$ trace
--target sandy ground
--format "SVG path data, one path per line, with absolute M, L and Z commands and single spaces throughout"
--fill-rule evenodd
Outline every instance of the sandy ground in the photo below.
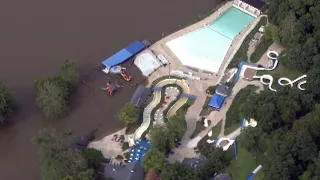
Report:
M 113 141 L 112 140 L 112 139 L 114 135 L 118 135 L 118 137 L 121 135 L 125 135 L 125 140 L 125 142 L 127 141 L 129 136 L 133 136 L 131 135 L 126 135 L 125 134 L 125 128 L 114 133 L 104 137 L 103 139 L 91 142 L 92 143 L 89 143 L 88 147 L 93 148 L 99 150 L 103 153 L 104 157 L 109 158 L 114 158 L 118 155 L 122 154 L 122 150 L 120 145 L 119 142 Z

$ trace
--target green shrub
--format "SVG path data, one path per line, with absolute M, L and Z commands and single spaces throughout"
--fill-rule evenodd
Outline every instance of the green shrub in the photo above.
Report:
M 122 145 L 122 147 L 121 147 L 123 151 L 127 150 L 129 147 L 129 143 L 128 142 L 124 142 Z
M 0 123 L 4 123 L 13 113 L 14 112 L 13 97 L 12 95 L 6 87 L 0 84 Z
M 261 41 L 258 45 L 255 50 L 251 55 L 250 60 L 253 64 L 254 63 L 258 62 L 265 52 L 266 52 L 273 42 L 272 40 L 267 40 L 267 39 L 263 37 Z
M 213 95 L 215 93 L 217 86 L 217 85 L 213 86 L 209 86 L 206 91 L 207 94 Z
M 86 148 L 82 153 L 82 154 L 86 160 L 89 168 L 98 168 L 101 163 L 103 159 L 103 155 L 101 151 L 91 148 Z

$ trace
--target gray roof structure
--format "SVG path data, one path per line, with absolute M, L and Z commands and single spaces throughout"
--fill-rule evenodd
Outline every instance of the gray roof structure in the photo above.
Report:
M 266 2 L 263 0 L 241 0 L 244 2 L 247 4 L 248 4 L 260 10 L 266 5 Z
M 184 158 L 182 162 L 183 165 L 192 167 L 196 167 L 196 166 L 204 164 L 204 162 L 205 162 L 207 158 L 205 156 L 201 155 L 197 158 Z
M 104 175 L 107 179 L 107 177 L 114 179 L 112 180 L 143 180 L 144 175 L 144 171 L 141 165 L 137 162 L 130 162 L 132 163 L 128 163 L 124 166 L 116 166 L 109 164 L 107 164 L 104 171 Z
M 231 87 L 230 89 L 227 85 L 223 84 L 220 84 L 216 89 L 216 93 L 223 96 L 227 96 L 230 95 L 231 91 Z
M 220 180 L 232 180 L 231 176 L 227 173 L 223 174 L 217 179 Z
M 151 93 L 151 90 L 150 89 L 145 87 L 146 86 L 139 85 L 133 95 L 131 99 L 131 103 L 133 103 L 137 105 L 138 107 L 143 108 L 143 107 L 148 99 Z

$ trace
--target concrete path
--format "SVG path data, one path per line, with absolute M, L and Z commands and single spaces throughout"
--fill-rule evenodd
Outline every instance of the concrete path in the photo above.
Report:
M 221 120 L 225 121 L 225 118 L 226 114 L 232 103 L 234 98 L 239 91 L 249 85 L 253 85 L 259 87 L 259 91 L 262 90 L 263 90 L 263 86 L 260 81 L 249 81 L 241 80 L 237 82 L 233 89 L 231 96 L 229 96 L 226 102 L 226 103 L 219 112 L 215 111 L 211 113 L 210 114 L 208 117 L 209 120 L 211 120 L 211 125 L 207 128 L 198 134 L 198 136 L 188 142 L 187 147 L 192 148 L 196 147 L 199 141 L 206 136 L 211 129 Z M 224 122 L 222 127 L 222 130 L 224 129 Z M 225 133 L 222 131 L 221 134 Z

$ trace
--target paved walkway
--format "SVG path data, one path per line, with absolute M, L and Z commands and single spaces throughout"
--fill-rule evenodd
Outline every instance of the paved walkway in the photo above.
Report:
M 253 85 L 259 87 L 259 90 L 263 90 L 263 86 L 260 81 L 249 81 L 241 80 L 237 82 L 233 89 L 231 96 L 229 96 L 224 106 L 219 112 L 215 111 L 212 112 L 208 117 L 209 120 L 211 120 L 211 125 L 207 128 L 198 134 L 198 136 L 193 139 L 189 141 L 187 147 L 192 148 L 196 147 L 199 141 L 207 135 L 210 130 L 222 120 L 223 120 L 223 122 L 221 134 L 224 134 L 224 124 L 226 114 L 232 103 L 234 98 L 239 91 L 249 85 Z

